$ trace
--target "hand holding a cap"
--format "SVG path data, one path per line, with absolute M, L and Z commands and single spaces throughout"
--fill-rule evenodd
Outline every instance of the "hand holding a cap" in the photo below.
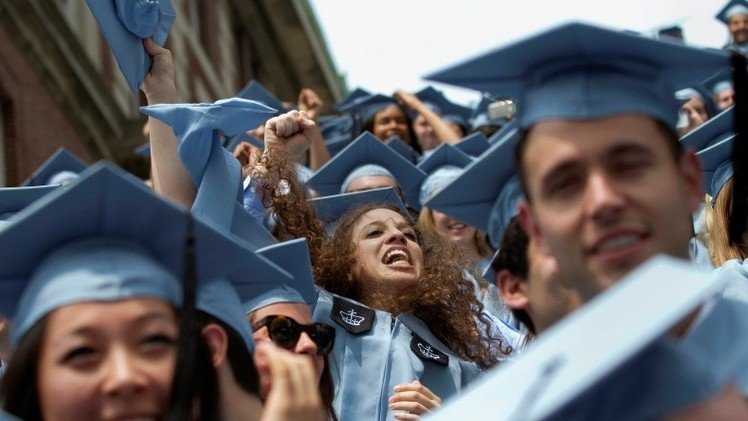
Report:
M 146 76 L 141 89 L 145 94 L 149 104 L 176 103 L 178 98 L 175 81 L 175 71 L 171 51 L 156 44 L 153 40 L 149 38 L 143 41 L 143 45 L 153 61 L 152 67 Z

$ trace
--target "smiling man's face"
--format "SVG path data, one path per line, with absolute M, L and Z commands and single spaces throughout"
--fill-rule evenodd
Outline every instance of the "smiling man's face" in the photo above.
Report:
M 522 206 L 520 218 L 534 240 L 557 258 L 562 276 L 586 301 L 656 254 L 664 253 L 683 258 L 688 256 L 688 242 L 692 233 L 691 215 L 702 198 L 699 161 L 690 150 L 675 158 L 667 133 L 652 118 L 633 114 L 584 121 L 552 120 L 537 123 L 528 134 L 521 162 L 529 203 Z

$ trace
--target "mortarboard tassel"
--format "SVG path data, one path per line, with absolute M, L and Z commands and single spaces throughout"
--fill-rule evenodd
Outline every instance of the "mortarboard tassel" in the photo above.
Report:
M 735 115 L 734 120 L 736 136 L 732 153 L 733 177 L 733 187 L 729 225 L 729 238 L 731 244 L 739 244 L 743 242 L 743 237 L 748 229 L 748 63 L 742 54 L 735 52 L 731 58 L 732 63 L 735 94 Z

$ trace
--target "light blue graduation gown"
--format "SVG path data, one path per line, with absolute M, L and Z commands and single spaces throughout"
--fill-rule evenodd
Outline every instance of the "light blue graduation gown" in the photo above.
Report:
M 684 348 L 700 352 L 703 357 L 702 362 L 713 365 L 712 369 L 716 375 L 733 381 L 742 391 L 744 396 L 748 396 L 748 303 L 730 299 L 721 298 L 708 305 L 714 306 L 708 309 L 708 313 L 693 326 L 681 343 Z
M 314 312 L 313 321 L 330 324 L 336 331 L 335 343 L 329 359 L 330 370 L 335 388 L 334 407 L 341 420 L 393 420 L 397 411 L 389 411 L 388 400 L 394 393 L 393 387 L 418 380 L 444 401 L 457 396 L 466 385 L 481 375 L 481 371 L 477 365 L 460 359 L 432 334 L 424 323 L 413 315 L 403 314 L 394 318 L 390 313 L 372 309 L 357 302 L 321 290 Z

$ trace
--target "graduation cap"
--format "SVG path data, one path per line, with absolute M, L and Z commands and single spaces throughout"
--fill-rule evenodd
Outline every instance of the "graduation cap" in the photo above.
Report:
M 722 51 L 699 49 L 680 44 L 648 39 L 581 23 L 569 23 L 492 51 L 427 76 L 426 79 L 495 94 L 500 94 L 517 99 L 517 117 L 522 128 L 527 129 L 544 119 L 561 119 L 580 120 L 595 119 L 623 113 L 637 113 L 650 116 L 675 129 L 679 108 L 672 94 L 675 90 L 729 66 L 728 55 Z
M 677 25 L 660 28 L 657 32 L 658 37 L 660 38 L 673 40 L 679 42 L 683 42 L 685 39 L 682 26 Z
M 441 91 L 437 90 L 431 86 L 428 86 L 415 93 L 415 94 L 421 101 L 431 106 L 443 119 L 457 124 L 463 127 L 467 127 L 471 116 L 474 111 L 470 108 L 450 101 Z
M 392 105 L 399 105 L 398 101 L 392 97 L 379 94 L 373 94 L 368 96 L 358 98 L 348 103 L 343 105 L 339 108 L 341 112 L 349 113 L 355 115 L 362 123 L 372 118 L 380 111 Z
M 348 184 L 357 178 L 369 175 L 390 175 L 395 179 L 406 196 L 406 200 L 412 204 L 417 203 L 418 195 L 418 187 L 425 174 L 414 165 L 401 156 L 391 148 L 385 145 L 369 132 L 365 132 L 329 161 L 312 177 L 308 180 L 308 186 L 323 195 L 329 195 L 343 193 Z
M 137 94 L 151 66 L 151 57 L 146 51 L 142 43 L 144 39 L 151 38 L 159 47 L 164 45 L 171 27 L 176 17 L 176 12 L 170 0 L 87 0 L 88 5 L 110 47 L 121 70 L 132 92 Z
M 188 225 L 188 213 L 157 196 L 133 176 L 102 162 L 83 172 L 79 181 L 67 188 L 50 192 L 32 206 L 17 214 L 13 223 L 0 232 L 0 315 L 13 318 L 15 343 L 38 321 L 56 308 L 83 301 L 114 301 L 139 296 L 157 297 L 178 306 L 180 302 L 181 281 L 184 276 L 184 251 Z M 195 275 L 198 287 L 198 308 L 224 321 L 241 334 L 251 351 L 252 341 L 239 299 L 231 286 L 271 279 L 282 281 L 291 276 L 268 260 L 255 254 L 228 235 L 221 233 L 199 218 L 193 218 L 192 229 L 195 239 Z
M 329 152 L 331 159 L 337 155 L 341 151 L 352 142 L 353 138 L 349 133 L 344 135 L 340 135 L 329 139 L 325 139 L 325 143 Z
M 497 131 L 491 135 L 488 139 L 489 144 L 492 145 L 496 143 L 500 140 L 506 138 L 509 134 L 519 130 L 519 121 L 515 119 L 508 122 L 504 125 Z
M 412 163 L 418 162 L 417 161 L 420 156 L 418 152 L 412 147 L 404 141 L 398 136 L 395 135 L 383 142 L 404 158 Z
M 687 262 L 669 257 L 659 256 L 645 263 L 589 302 L 542 333 L 524 355 L 509 364 L 499 366 L 471 389 L 433 415 L 433 420 L 450 420 L 458 418 L 475 420 L 502 419 L 588 419 L 653 419 L 712 395 L 729 381 L 713 374 L 708 361 L 664 338 L 668 330 L 689 314 L 704 300 L 719 292 L 725 283 L 708 273 L 696 271 Z
M 691 148 L 698 151 L 703 149 L 710 145 L 715 143 L 730 136 L 734 133 L 734 107 L 730 107 L 709 120 L 694 130 L 682 137 L 680 141 L 683 148 Z
M 515 149 L 520 139 L 519 132 L 515 130 L 503 139 L 494 144 L 479 158 L 465 168 L 462 174 L 427 201 L 425 205 L 446 214 L 487 233 L 493 247 L 498 249 L 503 232 L 511 219 L 517 213 L 517 206 L 523 197 L 521 187 L 516 175 Z
M 274 262 L 288 271 L 293 277 L 282 282 L 268 282 L 249 285 L 252 291 L 244 295 L 251 297 L 243 302 L 244 310 L 248 314 L 268 305 L 279 303 L 305 303 L 313 310 L 317 299 L 317 291 L 314 284 L 311 262 L 307 241 L 304 237 L 281 243 L 270 245 L 257 251 L 258 254 Z
M 473 162 L 472 158 L 455 147 L 448 144 L 441 144 L 425 159 L 418 164 L 418 168 L 425 172 L 427 175 L 421 183 L 419 198 L 419 206 L 417 210 L 430 198 L 460 175 L 462 174 L 464 168 Z
M 258 102 L 277 111 L 275 115 L 286 113 L 292 109 L 286 107 L 283 102 L 262 84 L 255 80 L 251 80 L 243 89 L 236 94 L 236 98 L 241 98 Z M 254 130 L 257 126 L 249 128 Z
M 478 157 L 490 147 L 488 140 L 484 134 L 480 132 L 475 132 L 465 137 L 453 145 L 456 148 L 464 153 L 474 157 Z
M 200 216 L 225 229 L 230 227 L 237 209 L 236 204 L 241 201 L 241 165 L 232 154 L 221 146 L 219 131 L 229 136 L 243 133 L 265 122 L 276 111 L 257 102 L 239 98 L 232 98 L 218 101 L 212 104 L 159 104 L 139 108 L 142 113 L 170 125 L 179 141 L 178 154 L 197 190 L 196 198 L 192 208 L 193 213 Z
M 0 188 L 0 220 L 6 220 L 46 195 L 51 192 L 61 187 L 58 185 L 44 185 L 42 186 L 20 187 Z
M 492 125 L 501 126 L 506 123 L 506 119 L 491 118 L 493 117 L 489 111 L 489 106 L 495 101 L 487 95 L 481 95 L 481 99 L 475 107 L 470 120 L 470 127 L 471 131 L 478 130 L 481 126 Z
M 727 69 L 719 72 L 705 79 L 702 83 L 711 95 L 712 98 L 722 92 L 729 90 L 734 90 L 731 72 Z
M 341 135 L 350 135 L 353 129 L 354 121 L 350 115 L 343 115 L 339 116 L 331 116 L 325 119 L 321 117 L 318 121 L 322 134 L 325 139 Z
M 702 150 L 697 153 L 702 165 L 702 181 L 706 191 L 712 198 L 712 206 L 715 203 L 717 196 L 728 180 L 733 177 L 733 169 L 731 159 L 731 155 L 736 136 L 732 135 Z
M 71 153 L 65 147 L 60 147 L 56 152 L 41 165 L 38 169 L 33 172 L 31 176 L 22 183 L 21 186 L 33 186 L 53 184 L 59 184 L 73 180 L 77 178 L 77 174 L 84 170 L 87 166 L 82 160 Z
M 337 228 L 337 224 L 340 218 L 347 214 L 352 210 L 359 207 L 370 204 L 386 206 L 392 206 L 398 208 L 405 217 L 410 218 L 410 214 L 407 208 L 394 188 L 390 187 L 375 189 L 350 193 L 346 193 L 308 199 L 311 204 L 315 207 L 317 216 L 325 225 L 329 235 Z
M 343 99 L 336 103 L 335 106 L 336 110 L 340 111 L 348 105 L 353 102 L 361 98 L 366 97 L 372 95 L 372 93 L 360 87 L 358 87 L 351 91 L 345 95 Z
M 729 24 L 729 19 L 734 16 L 740 14 L 744 14 L 748 15 L 748 3 L 744 0 L 730 0 L 717 14 L 715 17 L 719 20 L 725 24 Z

